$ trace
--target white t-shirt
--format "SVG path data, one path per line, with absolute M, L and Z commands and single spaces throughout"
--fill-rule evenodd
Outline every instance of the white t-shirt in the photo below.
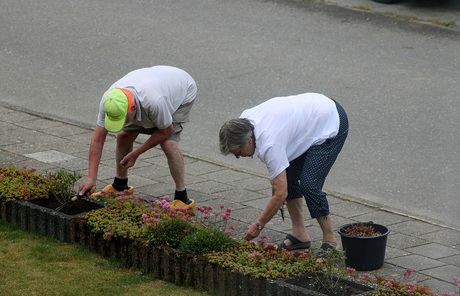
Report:
M 186 72 L 178 68 L 167 66 L 154 66 L 154 67 L 135 70 L 129 73 L 116 82 L 104 93 L 100 103 L 97 124 L 104 128 L 104 116 L 103 101 L 108 91 L 114 88 L 127 88 L 133 90 L 134 97 L 136 101 L 137 109 L 136 116 L 132 124 L 146 128 L 151 128 L 156 127 L 160 129 L 167 128 L 172 122 L 172 115 L 176 112 L 180 105 L 186 104 L 191 102 L 195 99 L 197 91 L 197 87 L 193 78 Z
M 270 181 L 276 177 L 289 166 L 289 162 L 295 159 L 308 150 L 311 146 L 321 144 L 328 139 L 336 136 L 339 129 L 339 117 L 335 102 L 322 94 L 312 93 L 307 93 L 291 96 L 273 98 L 259 105 L 244 111 L 239 118 L 247 118 L 254 126 L 254 133 L 257 153 L 259 158 L 267 165 Z

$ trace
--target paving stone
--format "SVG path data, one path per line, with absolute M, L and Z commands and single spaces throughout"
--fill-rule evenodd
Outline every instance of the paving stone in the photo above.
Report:
M 18 127 L 18 126 L 11 123 L 0 121 L 0 135 L 4 135 L 11 132 L 11 130 L 17 129 Z M 0 144 L 1 146 L 1 142 Z
M 242 188 L 255 191 L 267 190 L 271 190 L 271 186 L 269 180 L 264 178 L 258 177 L 251 177 L 253 178 L 249 178 L 228 183 L 233 186 L 238 188 Z
M 435 243 L 429 243 L 431 244 L 426 244 L 419 246 L 408 248 L 406 250 L 413 253 L 426 256 L 433 259 L 439 259 L 455 255 L 459 255 L 460 254 L 460 250 L 458 250 Z
M 130 174 L 128 177 L 129 182 L 129 186 L 134 186 L 135 190 L 138 187 L 154 184 L 158 183 L 157 181 L 134 174 Z
M 10 165 L 11 164 L 15 164 L 19 162 L 23 161 L 27 158 L 26 157 L 7 151 L 0 149 L 1 158 L 0 159 L 0 166 L 2 167 L 6 167 Z
M 249 178 L 252 178 L 253 176 L 249 174 L 244 173 L 233 170 L 227 169 L 217 171 L 200 175 L 202 177 L 221 182 L 223 181 L 228 182 L 232 182 Z
M 237 202 L 241 203 L 245 201 L 249 201 L 262 198 L 264 197 L 264 195 L 244 189 L 242 189 L 233 188 L 217 193 L 214 194 L 224 200 L 227 200 L 233 202 Z
M 358 220 L 355 216 L 360 216 L 366 214 L 375 212 L 375 210 L 366 206 L 360 204 L 347 202 L 345 200 L 334 205 L 335 210 L 336 209 L 340 209 L 340 212 L 347 216 L 348 217 L 352 217 L 357 220 L 361 222 L 369 222 L 370 220 Z M 381 224 L 376 219 L 371 220 L 373 221 L 374 223 Z
M 88 129 L 83 128 L 72 125 L 66 124 L 62 124 L 59 126 L 51 127 L 43 129 L 42 132 L 48 134 L 60 137 L 71 140 L 72 140 L 74 143 L 77 138 L 79 140 L 76 142 L 83 142 L 89 144 L 93 133 L 92 131 L 88 131 Z M 83 136 L 83 141 L 81 141 L 81 140 Z
M 187 164 L 186 170 L 188 174 L 197 175 L 208 174 L 206 173 L 215 172 L 221 170 L 225 169 L 224 168 L 218 165 L 213 164 L 205 162 L 195 162 Z
M 411 220 L 403 222 L 392 225 L 392 229 L 395 231 L 402 233 L 407 233 L 415 236 L 419 236 L 441 230 L 442 228 L 438 226 L 424 222 L 416 220 Z
M 411 219 L 410 218 L 385 211 L 377 209 L 376 210 L 360 215 L 354 216 L 354 219 L 356 219 L 360 221 L 372 221 L 375 223 L 383 225 L 387 227 L 391 230 L 390 226 L 396 223 L 400 223 L 403 222 L 408 221 Z
M 24 156 L 38 160 L 47 163 L 52 163 L 75 159 L 78 157 L 54 150 L 46 150 L 48 151 L 44 151 L 26 154 Z
M 434 242 L 440 243 L 440 244 L 448 246 L 455 246 L 460 244 L 460 236 L 458 231 L 450 229 L 441 229 L 441 230 L 434 232 L 422 235 L 420 236 L 423 238 L 429 241 Z
M 188 188 L 195 190 L 199 192 L 203 192 L 209 194 L 217 194 L 220 192 L 226 192 L 224 191 L 234 188 L 226 184 L 217 182 L 215 181 L 209 180 L 203 182 L 190 184 L 189 183 Z
M 78 171 L 83 170 L 88 168 L 88 162 L 89 161 L 78 158 L 72 158 L 74 159 L 69 159 L 52 163 L 57 165 L 60 167 L 69 171 Z
M 386 248 L 385 260 L 386 259 L 401 257 L 406 256 L 411 254 L 412 253 L 402 250 L 398 250 L 400 249 L 393 248 L 387 245 Z
M 460 255 L 453 255 L 455 256 L 451 256 L 439 259 L 441 261 L 447 264 L 453 265 L 458 267 L 459 269 L 459 277 L 460 275 Z
M 443 262 L 436 260 L 431 259 L 420 255 L 414 254 L 406 256 L 403 257 L 393 258 L 387 260 L 388 262 L 398 266 L 408 268 L 419 271 L 430 269 L 444 265 L 445 265 Z
M 428 286 L 430 287 L 432 292 L 437 293 L 437 295 L 441 295 L 442 292 L 453 292 L 458 291 L 458 287 L 452 283 L 446 282 L 447 281 L 442 281 L 437 279 L 429 278 L 429 279 L 422 281 L 418 282 L 419 284 Z M 445 294 L 448 295 L 450 294 Z
M 460 271 L 458 267 L 459 266 L 447 265 L 442 265 L 444 266 L 440 266 L 422 270 L 420 272 L 435 279 L 441 280 L 449 283 L 454 283 L 453 278 L 454 276 L 458 276 Z
M 12 112 L 3 113 L 2 116 L 2 121 L 8 122 L 11 123 L 18 123 L 30 120 L 34 120 L 40 118 L 40 117 L 30 114 L 24 112 L 14 111 L 10 111 Z
M 135 174 L 147 178 L 155 180 L 166 176 L 170 176 L 170 173 L 169 168 L 161 166 L 156 165 L 144 166 L 136 166 L 135 164 L 135 166 L 129 169 L 129 174 Z
M 34 129 L 38 127 L 39 127 L 41 131 L 42 131 L 49 128 L 54 128 L 58 127 L 63 126 L 63 123 L 58 121 L 54 121 L 43 118 L 36 118 L 38 119 L 29 120 L 21 122 L 16 122 L 17 125 L 25 128 Z
M 399 249 L 404 250 L 408 248 L 418 246 L 427 243 L 427 241 L 421 238 L 399 233 L 392 232 L 390 231 L 387 241 L 387 245 Z

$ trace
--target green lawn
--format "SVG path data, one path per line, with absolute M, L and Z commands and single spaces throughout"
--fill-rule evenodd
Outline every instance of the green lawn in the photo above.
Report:
M 7 223 L 0 221 L 0 295 L 13 295 L 111 295 L 160 295 L 164 296 L 173 295 L 202 296 L 211 294 L 187 288 L 179 287 L 169 283 L 155 279 L 150 275 L 134 270 L 123 268 L 118 261 L 104 258 L 97 254 L 76 244 L 67 244 L 32 233 L 23 231 Z

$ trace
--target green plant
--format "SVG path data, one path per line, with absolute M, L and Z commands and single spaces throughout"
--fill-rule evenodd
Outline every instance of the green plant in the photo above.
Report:
M 46 174 L 46 177 L 49 183 L 49 197 L 53 197 L 62 204 L 68 201 L 75 195 L 74 190 L 75 183 L 83 176 L 78 172 L 69 172 L 63 169 L 59 169 L 58 171 Z
M 338 295 L 337 293 L 340 289 L 340 275 L 344 275 L 343 269 L 339 269 L 343 264 L 345 257 L 342 252 L 336 249 L 329 249 L 326 254 L 327 254 L 326 259 L 322 260 L 317 260 L 318 265 L 318 269 L 314 273 L 316 278 L 315 285 L 320 286 L 333 295 Z
M 189 221 L 181 219 L 169 219 L 167 220 L 161 221 L 156 224 L 151 231 L 148 238 L 148 242 L 154 244 L 169 246 L 173 248 L 179 248 L 180 244 L 182 240 L 188 233 L 195 232 L 197 227 L 196 224 L 192 223 Z
M 153 202 L 149 204 L 142 198 L 136 198 L 131 195 L 126 195 L 122 193 L 108 195 L 101 198 L 109 203 L 107 207 L 92 211 L 84 216 L 93 232 L 103 233 L 105 239 L 110 239 L 114 237 L 135 238 L 147 238 L 149 234 L 154 228 L 155 224 L 161 221 L 165 221 L 171 219 L 188 219 L 189 215 L 180 210 L 174 210 L 170 208 L 166 196 L 161 200 Z
M 180 249 L 183 253 L 199 255 L 202 254 L 206 254 L 215 251 L 224 251 L 236 245 L 236 241 L 228 236 L 223 232 L 216 228 L 197 227 L 194 231 L 189 232 L 180 242 Z
M 45 176 L 37 174 L 37 170 L 34 168 L 30 168 L 24 167 L 19 169 L 14 167 L 14 165 L 11 165 L 6 168 L 0 168 L 0 199 L 11 200 L 19 200 L 21 199 L 26 200 L 33 197 L 38 198 L 43 198 L 48 197 L 50 181 Z
M 0 168 L 0 199 L 11 200 L 26 200 L 32 198 L 47 198 L 52 197 L 62 203 L 67 202 L 73 195 L 73 188 L 76 181 L 81 178 L 81 174 L 77 172 L 68 172 L 62 168 L 56 172 L 44 174 L 38 174 L 35 168 L 24 167 L 19 169 L 14 167 L 14 165 L 11 165 L 6 168 Z
M 369 283 L 378 285 L 380 288 L 376 291 L 369 295 L 375 296 L 396 295 L 407 295 L 428 296 L 432 296 L 439 295 L 431 291 L 430 287 L 425 285 L 421 285 L 409 280 L 414 270 L 406 269 L 403 274 L 403 280 L 401 281 L 393 277 L 386 277 L 378 274 L 374 274 L 364 273 L 359 276 L 355 275 L 355 269 L 351 268 L 346 268 L 346 272 L 351 276 L 355 278 L 358 278 Z
M 251 242 L 239 241 L 236 246 L 224 252 L 215 252 L 205 255 L 209 262 L 217 264 L 222 267 L 229 268 L 234 271 L 253 276 L 257 278 L 277 279 L 300 276 L 307 273 L 311 274 L 320 268 L 320 263 L 318 263 L 315 257 L 307 251 L 301 252 L 290 252 L 283 249 L 278 249 L 275 245 L 269 244 L 265 246 Z

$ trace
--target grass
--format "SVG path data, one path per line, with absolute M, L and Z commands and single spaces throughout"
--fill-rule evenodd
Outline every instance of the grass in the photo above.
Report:
M 138 295 L 161 295 L 166 296 L 173 295 L 202 296 L 211 294 L 189 288 L 179 287 L 169 283 L 155 279 L 150 275 L 134 270 L 123 268 L 117 260 L 109 260 L 78 245 L 72 244 L 65 244 L 56 240 L 21 230 L 0 220 L 0 288 L 1 294 L 6 296 L 25 295 L 37 296 L 44 295 Z

